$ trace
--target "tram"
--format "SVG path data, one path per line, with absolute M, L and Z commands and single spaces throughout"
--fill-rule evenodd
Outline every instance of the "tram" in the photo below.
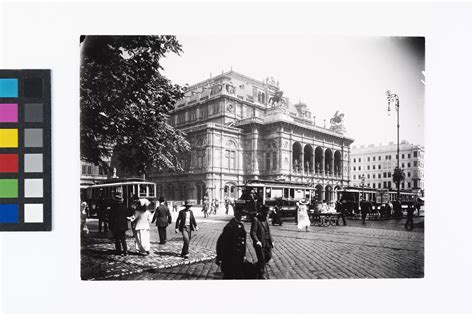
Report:
M 387 203 L 392 202 L 397 200 L 397 191 L 395 190 L 380 189 L 353 187 L 349 186 L 338 192 L 338 199 L 342 199 L 343 208 L 350 214 L 359 213 L 360 209 L 360 202 L 363 198 L 371 203 L 374 211 L 379 210 L 381 206 Z M 400 200 L 402 209 L 407 208 L 409 203 L 417 201 L 418 197 L 416 193 L 404 191 L 400 191 Z
M 296 216 L 297 207 L 296 203 L 304 198 L 312 203 L 316 194 L 316 189 L 301 183 L 293 182 L 285 182 L 266 180 L 249 180 L 243 185 L 239 186 L 243 193 L 239 200 L 235 200 L 235 206 L 244 209 L 249 208 L 251 203 L 250 197 L 245 193 L 253 190 L 256 194 L 257 204 L 268 206 L 272 211 L 278 204 L 282 218 L 283 217 L 288 216 Z M 309 206 L 314 209 L 314 203 Z
M 97 205 L 99 201 L 104 201 L 106 202 L 112 200 L 116 194 L 119 194 L 123 200 L 124 205 L 129 208 L 133 200 L 136 197 L 140 199 L 147 199 L 151 202 L 156 203 L 156 184 L 152 182 L 149 182 L 143 179 L 135 178 L 128 178 L 126 179 L 113 179 L 107 180 L 99 184 L 92 185 L 86 188 L 86 195 L 85 199 L 88 204 L 90 210 L 89 214 L 92 215 L 96 213 Z

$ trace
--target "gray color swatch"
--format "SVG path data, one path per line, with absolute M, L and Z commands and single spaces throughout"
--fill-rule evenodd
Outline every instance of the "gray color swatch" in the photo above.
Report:
M 43 122 L 43 104 L 39 103 L 29 103 L 25 104 L 25 122 Z
M 43 172 L 43 154 L 25 154 L 24 157 L 24 172 L 28 173 L 31 172 Z
M 43 179 L 25 179 L 24 184 L 24 197 L 43 197 Z
M 24 146 L 27 147 L 42 147 L 43 145 L 43 130 L 41 129 L 25 129 L 24 132 L 24 137 L 25 141 Z

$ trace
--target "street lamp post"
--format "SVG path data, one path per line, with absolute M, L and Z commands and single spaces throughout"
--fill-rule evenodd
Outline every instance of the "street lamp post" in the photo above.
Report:
M 364 174 L 361 178 L 362 188 L 362 199 L 365 200 L 365 178 Z
M 391 111 L 390 106 L 392 102 L 394 102 L 396 111 L 397 111 L 397 169 L 401 168 L 400 167 L 400 163 L 399 162 L 400 158 L 399 149 L 399 126 L 400 128 L 399 119 L 399 98 L 397 94 L 392 94 L 390 90 L 386 90 L 386 95 L 388 102 L 388 107 L 387 109 L 389 116 Z M 396 182 L 397 188 L 397 199 L 401 198 L 400 197 L 400 179 Z

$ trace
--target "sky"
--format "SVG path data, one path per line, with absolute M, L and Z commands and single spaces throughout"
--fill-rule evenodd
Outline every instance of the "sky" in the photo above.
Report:
M 396 142 L 396 111 L 392 104 L 389 117 L 387 110 L 388 104 L 386 94 L 387 89 L 398 95 L 400 102 L 400 139 L 416 144 L 424 145 L 424 99 L 425 87 L 423 83 L 425 66 L 425 38 L 391 37 L 324 37 L 302 34 L 298 35 L 234 35 L 176 36 L 184 49 L 181 55 L 169 54 L 163 61 L 164 75 L 177 84 L 194 84 L 232 69 L 237 72 L 259 80 L 272 76 L 280 82 L 280 88 L 292 103 L 303 102 L 307 104 L 318 125 L 329 127 L 329 121 L 336 111 L 344 113 L 344 121 L 347 136 L 355 139 L 353 145 L 363 145 Z

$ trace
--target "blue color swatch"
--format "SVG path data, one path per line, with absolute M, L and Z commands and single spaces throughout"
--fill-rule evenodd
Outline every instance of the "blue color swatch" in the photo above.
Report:
M 18 96 L 18 79 L 4 78 L 0 78 L 0 97 L 3 98 L 17 98 Z
M 16 204 L 0 204 L 0 223 L 18 223 L 18 205 Z

